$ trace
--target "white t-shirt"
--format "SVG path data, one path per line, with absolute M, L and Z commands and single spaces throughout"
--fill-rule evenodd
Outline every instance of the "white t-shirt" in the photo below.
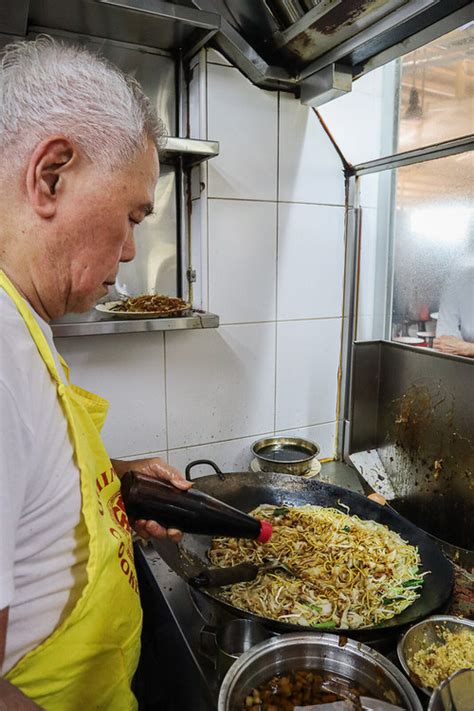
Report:
M 88 555 L 88 535 L 81 512 L 80 474 L 73 458 L 73 448 L 68 435 L 67 422 L 58 399 L 55 385 L 19 312 L 4 290 L 0 288 L 0 609 L 9 607 L 5 662 L 1 672 L 6 673 L 24 654 L 40 644 L 70 612 L 86 582 L 86 566 Z M 56 361 L 57 357 L 49 325 L 32 311 L 50 346 Z M 59 376 L 66 378 L 57 360 Z
M 463 263 L 456 266 L 445 285 L 441 300 L 436 331 L 438 337 L 444 335 L 457 337 L 469 342 L 474 342 L 474 262 L 472 257 L 466 259 Z

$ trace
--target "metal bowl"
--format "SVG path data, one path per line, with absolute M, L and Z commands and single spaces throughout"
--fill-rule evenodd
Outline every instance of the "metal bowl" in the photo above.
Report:
M 286 673 L 305 669 L 335 674 L 365 687 L 370 695 L 400 705 L 408 711 L 422 711 L 422 707 L 414 690 L 400 671 L 382 655 L 361 643 L 331 634 L 313 634 L 286 635 L 262 642 L 243 654 L 227 673 L 221 686 L 218 703 L 218 711 L 237 711 L 243 707 L 246 697 L 252 689 L 268 680 L 275 674 Z
M 295 437 L 271 437 L 259 440 L 253 443 L 251 450 L 258 462 L 262 471 L 274 472 L 300 475 L 306 473 L 311 467 L 313 461 L 320 451 L 320 447 L 315 443 L 309 440 Z
M 458 671 L 453 674 L 446 680 L 434 691 L 429 704 L 428 711 L 472 711 L 474 695 L 474 669 L 464 669 Z
M 398 644 L 397 649 L 398 657 L 401 665 L 413 684 L 430 697 L 434 690 L 423 687 L 420 683 L 420 681 L 412 671 L 410 667 L 410 660 L 417 651 L 434 643 L 442 644 L 444 642 L 437 631 L 441 628 L 454 632 L 458 632 L 464 629 L 470 629 L 474 635 L 474 622 L 463 618 L 445 615 L 436 615 L 427 618 L 409 628 L 401 638 Z

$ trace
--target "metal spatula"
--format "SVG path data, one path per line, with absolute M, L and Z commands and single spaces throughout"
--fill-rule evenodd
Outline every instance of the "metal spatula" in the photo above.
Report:
M 359 697 L 351 688 L 351 682 L 343 679 L 333 679 L 329 678 L 324 680 L 321 686 L 321 690 L 343 697 L 345 701 L 332 702 L 327 704 L 316 706 L 298 707 L 293 711 L 312 711 L 313 708 L 319 711 L 354 711 L 362 709 L 362 711 L 404 711 L 402 707 L 380 700 L 364 696 Z
M 229 567 L 205 568 L 196 575 L 189 578 L 188 582 L 196 587 L 207 587 L 211 588 L 227 586 L 241 582 L 249 582 L 255 579 L 260 572 L 280 569 L 294 576 L 299 575 L 286 565 L 275 559 L 268 558 L 264 564 L 258 565 L 251 563 L 243 563 Z

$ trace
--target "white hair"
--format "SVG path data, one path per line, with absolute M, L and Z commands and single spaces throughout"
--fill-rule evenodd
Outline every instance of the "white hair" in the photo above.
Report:
M 26 159 L 40 141 L 54 134 L 62 134 L 78 146 L 87 157 L 109 170 L 127 162 L 151 138 L 159 150 L 165 135 L 164 127 L 138 83 L 106 60 L 82 48 L 63 44 L 44 35 L 32 41 L 23 41 L 10 44 L 3 51 L 0 66 L 0 155 L 3 166 Z

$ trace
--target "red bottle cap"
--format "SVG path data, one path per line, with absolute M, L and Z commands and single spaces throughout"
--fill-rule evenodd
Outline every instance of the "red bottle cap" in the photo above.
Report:
M 259 522 L 261 526 L 260 533 L 257 539 L 256 539 L 258 543 L 266 543 L 271 537 L 273 533 L 272 526 L 269 522 L 263 520 Z

